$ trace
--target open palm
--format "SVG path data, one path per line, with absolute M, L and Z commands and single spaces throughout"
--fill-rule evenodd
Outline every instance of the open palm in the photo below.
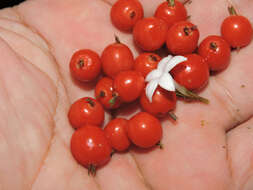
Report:
M 0 11 L 0 157 L 0 190 L 7 190 L 48 190 L 56 189 L 65 190 L 101 190 L 143 190 L 186 190 L 253 190 L 253 121 L 251 117 L 253 113 L 253 63 L 253 44 L 237 52 L 233 52 L 231 64 L 228 69 L 221 73 L 211 77 L 209 84 L 201 94 L 210 99 L 210 104 L 178 102 L 176 113 L 179 118 L 178 122 L 174 124 L 166 119 L 163 122 L 164 133 L 163 138 L 164 150 L 156 149 L 151 151 L 143 152 L 136 150 L 121 154 L 115 154 L 107 165 L 99 170 L 95 178 L 88 176 L 87 170 L 77 164 L 70 153 L 69 144 L 73 131 L 69 124 L 66 116 L 70 105 L 78 98 L 86 96 L 93 96 L 93 84 L 83 85 L 76 83 L 70 76 L 68 68 L 69 59 L 75 50 L 83 48 L 88 48 L 101 53 L 104 47 L 114 41 L 114 34 L 118 35 L 122 42 L 128 44 L 135 55 L 139 54 L 133 44 L 131 34 L 122 33 L 113 27 L 110 21 L 109 14 L 111 5 L 115 1 L 97 0 L 29 0 L 17 7 Z M 198 25 L 202 38 L 210 34 L 219 34 L 220 23 L 228 15 L 226 7 L 232 2 L 224 0 L 195 0 L 186 6 L 192 22 Z M 253 20 L 252 8 L 253 4 L 252 0 L 234 0 L 233 4 L 239 12 Z M 145 11 L 145 16 L 152 16 L 156 7 L 161 1 L 141 0 Z

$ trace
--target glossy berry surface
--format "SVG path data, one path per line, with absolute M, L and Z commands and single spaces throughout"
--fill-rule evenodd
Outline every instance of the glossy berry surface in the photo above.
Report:
M 161 48 L 164 43 L 165 43 L 167 31 L 168 31 L 168 27 L 167 23 L 163 20 L 158 18 L 153 17 L 149 17 L 138 21 L 134 27 L 133 32 L 133 37 L 134 41 L 138 47 L 139 47 L 143 50 L 148 51 L 153 51 L 158 49 Z
M 130 49 L 126 45 L 119 42 L 116 42 L 106 47 L 102 53 L 101 58 L 102 65 L 103 71 L 106 75 L 112 78 L 114 78 L 119 72 L 129 70 L 133 68 L 134 62 L 134 58 L 132 53 Z
M 137 21 L 143 18 L 143 8 L 141 4 L 138 0 L 119 0 L 112 6 L 110 14 L 112 23 L 119 29 L 123 31 L 131 31 Z
M 95 52 L 91 50 L 87 49 L 83 49 L 75 52 L 71 58 L 69 66 L 70 70 L 71 73 L 74 78 L 80 81 L 91 81 L 95 79 L 101 72 L 101 63 L 99 55 Z
M 197 47 L 199 38 L 199 32 L 196 26 L 191 23 L 191 22 L 186 21 L 182 21 L 176 23 L 168 30 L 166 42 L 167 47 L 170 52 L 175 55 L 183 55 L 192 53 Z
M 215 71 L 220 71 L 224 69 L 229 65 L 231 54 L 231 52 L 229 44 L 221 37 L 212 35 L 205 38 L 200 44 L 198 50 L 198 54 L 203 57 L 205 61 L 208 65 L 210 70 Z
M 149 101 L 145 93 L 146 92 L 143 92 L 140 99 L 140 103 L 143 109 L 147 112 L 158 117 L 163 117 L 167 115 L 170 110 L 171 112 L 174 108 L 175 110 L 177 98 L 176 97 L 176 93 L 172 91 L 168 91 L 159 87 L 155 90 L 153 97 L 152 98 L 152 102 Z
M 101 126 L 104 120 L 104 110 L 101 104 L 96 100 L 90 97 L 85 97 L 80 99 L 79 99 L 72 104 L 70 108 L 68 113 L 68 117 L 69 121 L 73 128 L 79 128 L 87 124 L 91 124 Z
M 204 88 L 207 84 L 209 79 L 209 69 L 207 64 L 202 57 L 196 54 L 190 54 L 185 56 L 188 60 L 179 64 L 171 70 L 171 73 L 174 79 L 177 82 L 188 89 L 189 90 L 200 90 Z
M 128 135 L 131 141 L 137 146 L 143 148 L 149 148 L 154 146 L 161 140 L 162 136 L 162 128 L 159 120 L 155 117 L 148 113 L 144 112 L 139 112 L 130 119 L 129 122 L 128 131 Z
M 119 98 L 117 92 L 116 93 L 113 87 L 113 81 L 111 78 L 107 77 L 102 77 L 97 83 L 95 87 L 95 96 L 98 101 L 102 104 L 104 108 L 109 109 L 114 109 L 119 107 L 121 103 Z
M 145 78 L 148 73 L 153 70 L 156 69 L 158 64 L 161 59 L 162 58 L 158 55 L 154 53 L 143 53 L 139 55 L 135 60 L 134 66 L 134 70 L 135 70 L 141 73 L 144 77 Z
M 90 170 L 93 166 L 94 169 L 105 164 L 106 163 L 110 160 L 110 155 L 112 151 L 112 149 L 105 135 L 104 131 L 100 128 L 94 125 L 87 125 L 81 128 L 80 128 L 73 133 L 71 140 L 71 144 L 70 146 L 73 157 L 77 160 L 78 163 L 84 166 Z
M 221 27 L 221 33 L 223 38 L 229 43 L 231 47 L 238 48 L 246 46 L 251 42 L 253 34 L 253 31 L 252 26 L 248 19 L 246 17 L 237 15 L 231 15 L 224 20 Z
M 130 144 L 130 140 L 128 138 L 127 133 L 128 121 L 125 119 L 121 118 L 117 118 L 112 120 L 105 126 L 104 131 L 107 138 L 113 148 L 118 151 L 123 151 L 127 150 Z
M 131 102 L 137 99 L 141 94 L 143 90 L 145 85 L 144 78 L 139 72 L 135 71 L 125 71 L 121 72 L 115 77 L 113 86 L 114 86 L 115 91 L 117 92 L 119 96 L 121 101 L 126 102 Z
M 167 23 L 169 28 L 175 23 L 181 21 L 183 21 L 187 19 L 187 12 L 183 4 L 180 2 L 176 0 L 175 0 L 174 5 L 170 5 L 172 4 L 168 2 L 167 1 L 160 4 L 157 8 L 155 12 L 155 17 L 162 19 Z

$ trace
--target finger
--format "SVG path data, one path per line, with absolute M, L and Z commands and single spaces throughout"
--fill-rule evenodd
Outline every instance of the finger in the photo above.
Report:
M 53 120 L 52 116 L 55 110 L 56 104 L 56 88 L 46 75 L 41 72 L 35 67 L 24 59 L 16 54 L 0 36 L 0 58 L 1 62 L 0 67 L 0 103 L 1 107 L 0 112 L 0 145 L 1 159 L 0 170 L 2 171 L 0 175 L 1 184 L 1 188 L 6 189 L 26 189 L 30 188 L 34 177 L 39 169 L 44 155 L 47 151 L 50 140 L 52 137 L 52 125 Z
M 215 124 L 219 124 L 218 126 L 228 126 L 228 122 L 232 121 L 230 113 L 226 109 L 223 113 L 219 114 L 218 115 L 219 111 L 223 110 L 222 108 L 224 107 L 220 101 L 219 102 L 219 98 L 213 98 L 214 97 L 211 91 L 206 91 L 202 93 L 205 95 L 205 93 L 210 97 L 212 98 L 211 100 L 213 103 L 211 108 L 214 108 L 214 112 L 217 113 L 213 115 L 210 115 L 210 111 L 201 105 L 197 104 L 192 108 L 192 106 L 190 108 L 189 106 L 189 104 L 185 104 L 183 103 L 177 107 L 182 107 L 179 109 L 184 110 L 188 110 L 186 109 L 187 107 L 192 109 L 194 109 L 188 115 L 183 113 L 185 112 L 183 111 L 177 110 L 178 114 L 185 115 L 186 115 L 185 121 L 187 122 L 188 121 L 187 118 L 194 118 L 194 115 L 198 114 L 201 111 L 203 118 L 210 118 L 211 122 L 213 122 L 211 126 L 216 126 Z M 60 39 L 55 34 L 56 40 L 52 38 L 54 37 L 52 35 L 50 39 L 53 40 L 51 41 L 55 40 L 54 44 L 55 49 L 57 46 L 56 44 L 62 45 L 63 44 L 59 44 Z M 219 86 L 215 87 L 215 83 L 210 82 L 210 86 L 213 85 L 215 90 L 214 89 L 215 94 L 218 90 L 216 89 L 219 89 Z M 61 57 L 60 53 L 61 51 L 58 51 L 58 59 L 56 60 L 62 60 Z M 79 93 L 78 90 L 71 90 L 71 93 L 76 94 L 74 93 L 78 94 Z M 194 126 L 198 126 L 201 120 L 197 120 L 199 121 L 195 121 Z M 217 140 L 217 144 L 222 144 L 224 140 L 221 137 L 219 143 Z M 65 37 L 69 37 L 70 36 L 66 31 L 63 36 Z M 84 30 L 79 30 L 83 28 L 81 27 L 71 27 L 79 29 L 78 31 L 86 31 L 83 29 Z M 220 87 L 220 92 L 221 90 L 220 94 L 224 93 L 223 92 L 222 87 Z M 36 23 L 32 23 L 33 26 L 39 25 Z M 53 10 L 57 13 L 60 14 L 58 10 Z M 65 64 L 63 63 L 67 63 L 63 61 L 60 61 L 60 63 Z M 44 33 L 47 34 L 47 32 L 48 31 L 44 30 Z M 62 52 L 65 53 L 64 49 L 62 48 Z M 130 47 L 132 47 L 131 44 L 132 43 L 130 40 Z M 150 169 L 149 171 L 150 175 L 152 173 Z M 81 37 L 77 39 L 82 39 L 82 36 L 79 36 Z M 71 38 L 63 38 L 67 40 Z M 71 46 L 70 40 L 68 41 L 70 45 Z M 181 146 L 183 151 L 184 146 Z M 62 30 L 55 30 L 59 32 Z M 219 118 L 217 122 L 216 123 L 216 119 Z M 107 29 L 104 31 L 106 34 Z M 67 19 L 63 19 L 67 21 L 69 20 Z M 77 22 L 76 26 L 79 26 Z M 54 18 L 49 18 L 49 20 L 52 19 Z M 109 30 L 108 28 L 108 31 L 111 31 L 111 29 Z M 66 32 L 68 34 L 65 36 Z M 184 128 L 188 127 L 186 126 L 186 124 Z M 92 13 L 88 14 L 91 15 L 92 15 Z M 105 23 L 107 22 L 104 19 Z M 63 27 L 58 27 L 61 28 L 65 28 Z M 79 42 L 75 43 L 78 44 L 79 44 Z M 70 52 L 69 50 L 69 54 L 71 54 Z M 69 83 L 69 87 L 71 83 Z M 183 135 L 183 131 L 182 129 L 182 133 Z M 167 154 L 168 153 L 169 156 L 169 152 L 166 153 Z M 75 25 L 74 23 L 72 26 Z M 110 21 L 108 20 L 107 20 L 108 22 Z M 53 25 L 50 26 L 53 27 Z M 42 20 L 43 22 L 43 17 Z M 65 59 L 66 61 L 66 56 Z M 70 96 L 73 97 L 75 96 Z M 182 135 L 177 135 L 180 136 Z M 224 123 L 225 121 L 225 125 Z
M 1 75 L 8 84 L 2 83 L 8 90 L 8 98 L 14 98 L 21 95 L 26 100 L 30 100 L 29 104 L 25 101 L 18 99 L 13 102 L 13 113 L 20 112 L 23 122 L 19 121 L 9 113 L 5 118 L 11 118 L 12 122 L 8 122 L 2 130 L 1 139 L 5 141 L 0 151 L 4 153 L 6 162 L 1 164 L 1 171 L 6 171 L 0 177 L 1 183 L 5 189 L 31 189 L 52 189 L 55 184 L 55 176 L 62 179 L 67 177 L 71 178 L 73 175 L 73 167 L 76 171 L 77 175 L 73 180 L 67 180 L 58 184 L 64 188 L 73 188 L 73 184 L 78 181 L 80 185 L 84 185 L 92 189 L 96 189 L 97 185 L 94 181 L 87 178 L 87 182 L 83 180 L 83 176 L 88 174 L 80 167 L 77 168 L 69 150 L 67 152 L 66 141 L 69 142 L 72 132 L 71 128 L 66 117 L 69 104 L 57 70 L 54 58 L 52 57 L 46 42 L 41 37 L 22 22 L 16 12 L 9 10 L 9 17 L 13 14 L 12 18 L 17 18 L 16 20 L 0 17 L 0 35 L 23 61 L 11 61 L 15 63 L 10 64 L 6 57 L 1 56 L 1 60 L 5 60 L 6 63 L 2 65 L 1 73 L 6 70 L 10 71 L 7 76 Z M 66 166 L 64 173 L 51 172 L 52 170 L 57 171 L 59 164 L 63 170 L 63 166 Z M 41 109 L 37 101 L 40 102 L 43 97 L 42 105 L 50 107 L 47 109 Z M 26 173 L 20 183 L 20 175 L 11 176 L 18 171 L 19 174 Z M 51 106 L 55 107 L 50 114 L 45 115 Z M 11 154 L 15 154 L 15 159 L 6 159 L 11 157 Z M 49 93 L 47 89 L 53 88 L 54 91 Z M 4 98 L 1 106 L 7 102 Z M 44 96 L 48 97 L 49 101 L 45 100 Z M 37 78 L 42 78 L 46 78 L 38 81 Z M 15 57 L 13 51 L 11 55 L 10 56 Z M 47 181 L 50 176 L 52 181 Z M 24 78 L 26 83 L 21 82 Z M 2 50 L 3 55 L 7 54 Z M 58 149 L 57 154 L 54 150 Z M 40 118 L 36 117 L 40 114 Z M 0 120 L 5 122 L 5 119 Z M 25 127 L 20 128 L 20 125 Z M 32 98 L 30 93 L 32 91 Z
M 82 1 L 80 4 L 80 1 L 65 2 L 59 1 L 50 2 L 44 1 L 31 1 L 23 5 L 18 9 L 19 13 L 24 15 L 24 21 L 42 33 L 39 33 L 48 41 L 48 45 L 56 60 L 71 102 L 75 101 L 77 98 L 85 96 L 93 96 L 93 91 L 83 84 L 81 86 L 73 81 L 70 75 L 68 67 L 69 61 L 71 56 L 75 50 L 83 48 L 89 48 L 101 53 L 104 47 L 110 43 L 114 42 L 114 37 L 115 31 L 110 22 L 109 18 L 103 15 L 108 14 L 109 5 L 99 1 Z M 138 187 L 141 189 L 146 189 L 145 183 L 138 172 L 138 168 L 131 157 L 127 156 L 122 157 L 118 156 L 115 156 L 107 167 L 101 169 L 98 173 L 97 179 L 90 178 L 87 173 L 86 173 L 85 178 L 88 184 L 92 183 L 96 181 L 103 185 L 105 188 L 112 189 L 118 189 L 119 184 L 124 189 L 130 189 L 134 186 Z M 56 178 L 60 179 L 62 176 L 58 172 L 54 179 L 51 172 L 50 174 L 52 168 L 56 170 L 61 164 L 66 166 L 65 170 L 70 180 L 71 178 L 73 164 L 77 165 L 73 158 L 70 161 L 69 153 L 70 151 L 59 145 L 58 138 L 52 148 L 52 150 L 58 149 L 62 150 L 59 153 L 51 152 L 48 155 L 47 161 L 43 168 L 40 175 L 37 180 L 37 186 L 39 189 L 41 183 L 52 187 Z M 36 19 L 30 20 L 37 13 L 36 9 L 41 9 L 48 13 L 46 14 L 40 15 L 40 22 Z M 130 35 L 128 34 L 119 33 L 119 36 L 122 42 L 129 40 Z M 64 138 L 64 142 L 69 146 L 70 138 Z M 116 173 L 113 178 L 107 174 L 112 172 Z M 123 180 L 127 178 L 134 183 L 129 183 Z M 122 169 L 119 171 L 117 167 L 120 162 Z M 85 177 L 79 173 L 77 179 Z M 63 128 L 61 133 L 67 133 Z M 50 181 L 46 182 L 48 175 Z M 63 148 L 67 152 L 64 154 Z M 93 90 L 94 85 L 90 86 Z M 114 183 L 108 183 L 113 180 Z M 70 128 L 70 126 L 61 126 L 66 127 Z M 61 162 L 57 161 L 61 158 Z M 83 168 L 83 172 L 87 172 Z M 82 182 L 78 185 L 82 186 Z M 48 28 L 51 28 L 49 32 Z M 115 183 L 117 181 L 120 183 Z
M 6 9 L 1 9 L 0 13 L 0 17 L 11 21 L 19 21 L 19 19 L 18 15 L 15 14 L 13 10 L 13 8 L 4 8 Z
M 233 127 L 237 124 L 246 120 L 250 117 L 253 112 L 253 109 L 251 109 L 253 102 L 252 97 L 248 94 L 253 88 L 252 84 L 253 78 L 249 71 L 252 70 L 253 67 L 251 63 L 252 56 L 249 52 L 251 51 L 253 47 L 252 42 L 250 45 L 244 48 L 238 52 L 232 52 L 231 62 L 228 68 L 224 71 L 216 75 L 211 77 L 210 83 L 213 88 L 214 96 L 216 96 L 223 105 L 224 103 L 224 108 L 219 111 L 220 114 L 222 110 L 230 112 L 231 116 L 232 116 L 234 121 L 227 124 L 226 129 L 229 129 Z M 193 13 L 192 20 L 195 23 L 199 26 L 203 38 L 208 35 L 213 34 L 220 35 L 220 29 L 221 23 L 228 15 L 227 7 L 232 3 L 228 1 L 218 0 L 211 6 L 206 2 L 197 2 L 193 1 L 189 6 L 188 9 Z M 242 9 L 246 7 L 245 2 L 237 3 L 236 8 L 240 10 L 241 14 L 250 15 L 249 18 L 253 16 L 252 12 L 248 8 Z M 203 9 L 209 10 L 205 17 L 205 21 L 197 15 L 201 15 Z M 247 4 L 248 6 L 251 4 Z
M 229 164 L 231 168 L 232 174 L 232 176 L 234 180 L 234 185 L 236 189 L 249 190 L 253 188 L 253 180 L 252 175 L 253 167 L 252 169 L 253 149 L 253 145 L 252 141 L 253 135 L 253 119 L 251 118 L 250 120 L 241 125 L 235 129 L 229 132 L 227 136 L 228 140 L 228 147 L 227 147 L 229 154 Z
M 249 94 L 253 88 L 252 83 L 253 79 L 251 74 L 249 73 L 252 68 L 251 60 L 249 51 L 252 50 L 252 44 L 237 54 L 233 54 L 232 60 L 231 64 L 227 70 L 210 79 L 209 86 L 200 94 L 210 99 L 210 105 L 178 103 L 176 113 L 179 119 L 175 127 L 172 127 L 170 123 L 164 122 L 164 151 L 154 151 L 147 153 L 150 155 L 138 154 L 135 155 L 147 180 L 152 184 L 153 188 L 161 189 L 164 188 L 194 189 L 196 184 L 204 189 L 230 189 L 231 182 L 230 173 L 231 173 L 227 163 L 227 154 L 225 149 L 223 148 L 226 144 L 225 131 L 248 119 L 253 114 L 252 105 L 252 98 Z M 212 9 L 207 1 L 193 1 L 188 8 L 193 16 L 191 20 L 198 25 L 203 37 L 209 34 L 218 34 L 220 21 L 225 18 L 227 5 L 222 1 L 212 2 Z M 158 177 L 151 175 L 163 170 Z M 215 184 L 209 182 L 210 177 L 218 183 Z M 150 166 L 156 164 L 156 170 Z M 246 88 L 241 88 L 243 83 Z M 154 164 L 154 160 L 160 161 Z

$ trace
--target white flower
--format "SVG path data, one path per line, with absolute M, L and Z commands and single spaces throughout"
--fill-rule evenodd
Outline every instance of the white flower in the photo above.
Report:
M 145 81 L 149 83 L 147 84 L 146 89 L 146 95 L 149 101 L 152 102 L 152 98 L 155 91 L 158 85 L 162 88 L 168 91 L 175 91 L 175 84 L 173 79 L 169 72 L 178 64 L 187 60 L 187 58 L 182 56 L 177 56 L 171 57 L 173 56 L 169 55 L 168 56 L 162 59 L 158 64 L 157 69 L 156 69 L 152 71 L 146 76 Z

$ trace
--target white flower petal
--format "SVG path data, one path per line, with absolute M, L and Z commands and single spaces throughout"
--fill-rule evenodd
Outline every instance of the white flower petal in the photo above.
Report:
M 179 84 L 173 79 L 174 84 L 176 89 L 178 89 L 182 87 L 180 84 Z
M 169 55 L 168 56 L 162 59 L 158 64 L 157 69 L 163 71 L 164 73 L 164 71 L 166 67 L 166 66 L 171 59 L 172 57 L 173 56 Z
M 152 98 L 155 91 L 158 85 L 158 79 L 154 80 L 153 80 L 148 83 L 145 90 L 146 95 L 149 101 L 152 102 Z
M 150 71 L 152 72 L 149 72 L 145 79 L 146 82 L 148 82 L 152 80 L 160 78 L 162 75 L 163 74 L 162 71 L 161 71 L 157 69 L 154 70 Z
M 176 56 L 171 59 L 170 60 L 168 64 L 167 64 L 165 69 L 164 72 L 169 72 L 171 70 L 177 65 L 182 62 L 186 61 L 188 59 L 186 57 L 182 56 Z
M 159 84 L 161 88 L 162 86 L 162 88 L 167 90 L 168 91 L 175 91 L 175 87 L 173 78 L 172 77 L 169 73 L 164 73 L 159 80 Z

